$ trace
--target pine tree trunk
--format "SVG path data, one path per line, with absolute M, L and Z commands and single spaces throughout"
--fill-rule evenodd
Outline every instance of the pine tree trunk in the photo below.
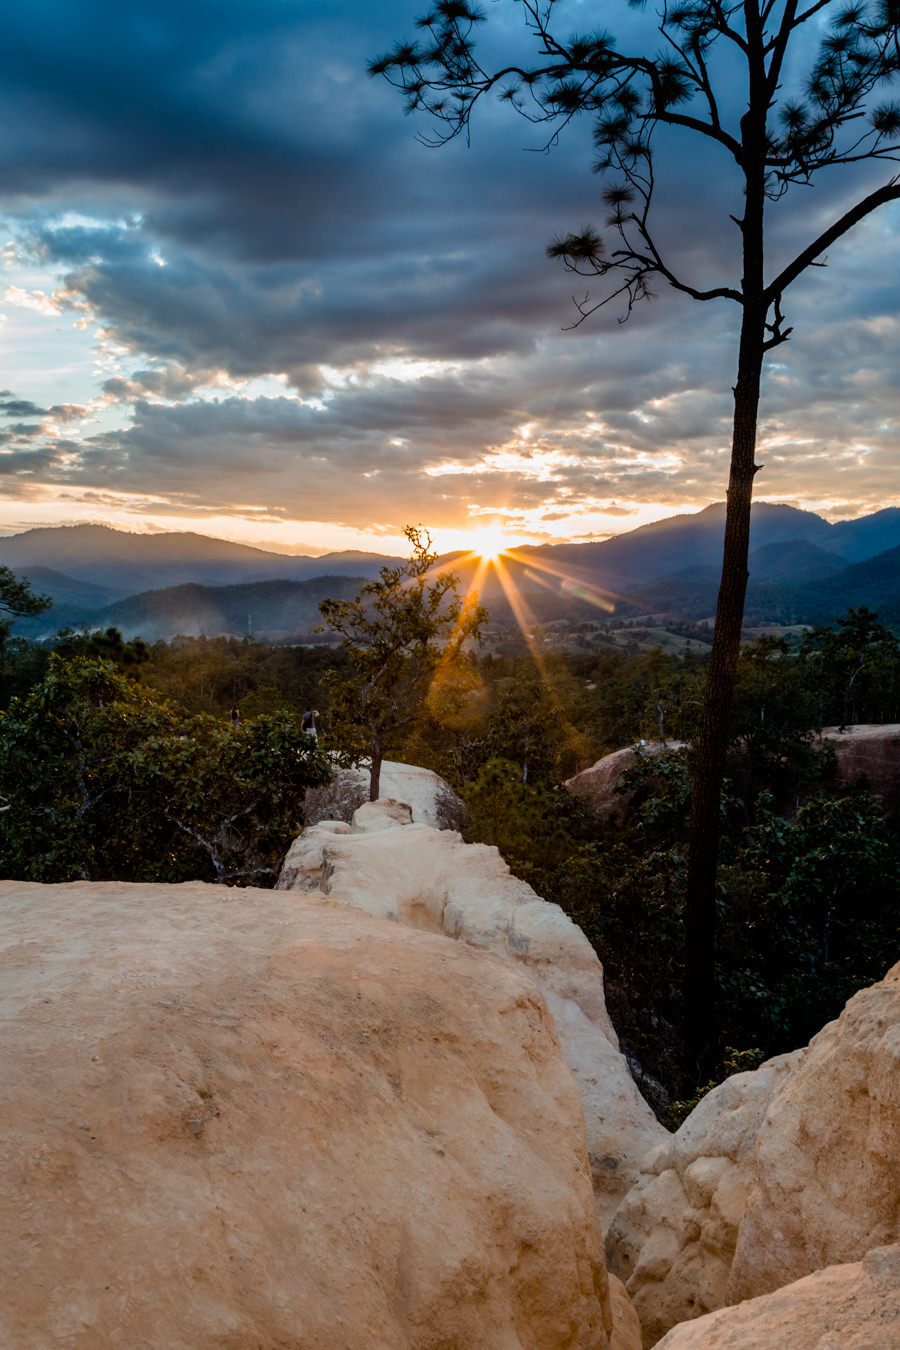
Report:
M 370 746 L 370 756 L 371 764 L 369 801 L 378 801 L 380 792 L 380 778 L 383 759 L 383 752 L 380 737 L 373 736 Z
M 727 499 L 722 570 L 714 633 L 692 789 L 690 835 L 685 912 L 685 971 L 684 1016 L 685 1069 L 688 1080 L 703 1081 L 713 1068 L 718 1048 L 715 969 L 716 883 L 721 792 L 728 740 L 728 727 L 738 661 L 748 574 L 749 536 L 760 382 L 765 340 L 765 311 L 759 306 L 745 306 L 742 328 L 738 372 L 734 393 L 735 407 L 731 467 Z
M 717 1016 L 715 958 L 716 890 L 721 792 L 728 741 L 728 727 L 738 662 L 747 582 L 751 507 L 761 375 L 766 348 L 768 303 L 764 278 L 764 234 L 766 191 L 767 118 L 772 92 L 767 83 L 764 35 L 759 3 L 747 0 L 744 9 L 747 27 L 748 105 L 741 122 L 742 164 L 745 182 L 744 216 L 739 223 L 742 234 L 742 320 L 734 401 L 734 421 L 720 588 L 693 783 L 685 908 L 684 1069 L 687 1080 L 696 1084 L 706 1081 L 718 1058 L 719 1025 Z

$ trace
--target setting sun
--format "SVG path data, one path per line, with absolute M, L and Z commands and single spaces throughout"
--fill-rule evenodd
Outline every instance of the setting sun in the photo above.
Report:
M 507 542 L 502 526 L 496 525 L 484 527 L 472 532 L 469 538 L 469 545 L 472 552 L 486 561 L 492 561 L 498 558 L 507 548 Z

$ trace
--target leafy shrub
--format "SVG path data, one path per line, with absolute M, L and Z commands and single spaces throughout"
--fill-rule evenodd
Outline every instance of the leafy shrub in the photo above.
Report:
M 148 692 L 107 661 L 52 656 L 45 679 L 0 715 L 0 791 L 11 803 L 0 819 L 0 853 L 6 877 L 48 882 L 83 878 L 141 881 L 205 880 L 271 885 L 289 842 L 301 824 L 301 804 L 306 787 L 328 781 L 330 766 L 290 714 L 271 714 L 234 726 L 205 714 L 194 715 Z

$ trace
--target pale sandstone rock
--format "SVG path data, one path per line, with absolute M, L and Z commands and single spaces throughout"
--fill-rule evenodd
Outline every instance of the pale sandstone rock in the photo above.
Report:
M 323 823 L 308 828 L 290 847 L 277 887 L 325 894 L 332 900 L 412 927 L 428 929 L 493 952 L 504 961 L 524 968 L 548 1000 L 568 1065 L 573 1069 L 584 1103 L 590 1159 L 601 1220 L 606 1224 L 635 1176 L 642 1157 L 668 1135 L 655 1119 L 633 1082 L 606 1011 L 601 964 L 585 936 L 558 906 L 540 900 L 526 883 L 512 876 L 496 848 L 483 845 L 464 845 L 458 834 L 417 825 L 337 836 Z
M 740 1224 L 755 1177 L 756 1141 L 772 1099 L 798 1070 L 806 1051 L 769 1060 L 756 1071 L 734 1075 L 704 1097 L 676 1134 L 646 1157 L 638 1179 L 612 1220 L 607 1239 L 609 1269 L 624 1280 L 642 1324 L 646 1346 L 652 1346 L 671 1326 L 714 1310 L 729 1301 L 728 1285 Z
M 862 1262 L 832 1266 L 761 1296 L 676 1327 L 659 1343 L 658 1350 L 895 1350 L 900 1343 L 900 1245 L 871 1250 Z
M 467 811 L 462 801 L 445 780 L 431 771 L 418 766 L 389 761 L 384 761 L 380 781 L 380 796 L 409 804 L 414 821 L 441 829 L 464 830 L 467 823 Z M 350 823 L 355 810 L 369 800 L 370 775 L 367 769 L 337 769 L 329 786 L 308 790 L 304 802 L 304 819 L 309 826 L 332 818 Z
M 0 1213 L 5 1289 L 0 1320 L 0 1343 L 16 1350 L 277 1350 L 604 1350 L 635 1350 L 620 1293 L 610 1304 L 586 1157 L 581 1106 L 544 1001 L 523 973 L 463 944 L 400 929 L 315 898 L 196 884 L 172 886 L 77 883 L 49 886 L 4 881 L 0 886 L 0 929 L 5 975 L 0 1008 L 5 1035 L 0 1140 L 5 1199 Z
M 611 1335 L 611 1344 L 617 1350 L 642 1350 L 642 1340 L 639 1320 L 623 1284 L 614 1276 L 608 1275 L 608 1283 L 613 1329 Z
M 773 1100 L 759 1135 L 755 1181 L 742 1219 L 728 1295 L 731 1302 L 761 1294 L 827 1265 L 860 1260 L 872 1248 L 900 1242 L 900 965 L 895 965 L 883 981 L 854 995 L 837 1021 L 829 1024 L 814 1038 L 799 1070 Z
M 826 1266 L 858 1261 L 874 1248 L 900 1242 L 900 964 L 882 981 L 852 998 L 839 1019 L 824 1028 L 805 1050 L 771 1060 L 754 1073 L 733 1076 L 704 1098 L 675 1136 L 651 1155 L 610 1226 L 607 1248 L 610 1269 L 624 1280 L 640 1318 L 648 1347 L 672 1326 L 708 1311 L 771 1291 Z
M 639 750 L 635 747 L 627 747 L 603 757 L 593 765 L 565 781 L 564 786 L 568 792 L 582 798 L 589 809 L 599 820 L 613 823 L 622 819 L 632 796 L 618 792 L 617 788 L 624 773 L 636 763 L 639 757 L 653 757 L 682 748 L 684 742 L 672 741 L 665 743 L 655 741 L 643 744 Z
M 353 813 L 351 830 L 342 832 L 366 833 L 391 828 L 397 825 L 411 824 L 413 820 L 411 807 L 407 804 L 390 798 L 383 798 L 376 802 L 366 802 Z M 329 822 L 334 825 L 343 822 Z

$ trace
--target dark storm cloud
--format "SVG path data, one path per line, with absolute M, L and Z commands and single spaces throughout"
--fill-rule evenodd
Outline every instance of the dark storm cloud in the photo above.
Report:
M 125 221 L 98 228 L 46 221 L 28 236 L 38 253 L 71 269 L 67 284 L 135 354 L 246 375 L 285 370 L 308 390 L 320 364 L 350 364 L 398 350 L 431 357 L 476 359 L 532 349 L 537 331 L 567 322 L 572 284 L 542 257 L 549 236 L 596 215 L 598 192 L 587 171 L 590 154 L 587 126 L 575 129 L 552 155 L 534 154 L 544 132 L 486 110 L 471 151 L 461 142 L 430 153 L 415 142 L 394 94 L 362 76 L 367 59 L 408 27 L 416 6 L 392 5 L 375 10 L 285 3 L 109 6 L 90 0 L 82 4 L 45 5 L 19 13 L 0 61 L 1 100 L 28 106 L 28 134 L 19 135 L 22 119 L 0 121 L 0 171 L 8 188 L 54 201 L 63 189 L 89 210 L 92 202 L 120 203 Z M 703 165 L 679 165 L 681 192 Z M 683 233 L 687 248 L 704 250 L 695 225 Z M 157 248 L 169 265 L 163 270 L 153 258 Z M 710 242 L 699 271 L 708 270 Z
M 410 29 L 416 2 L 368 7 L 280 0 L 39 1 L 8 16 L 0 58 L 0 175 L 9 217 L 30 254 L 65 274 L 62 304 L 99 321 L 120 356 L 101 384 L 103 398 L 133 410 L 130 426 L 48 442 L 39 459 L 10 455 L 2 467 L 7 481 L 39 464 L 60 483 L 165 495 L 194 509 L 273 503 L 311 518 L 395 521 L 414 491 L 422 513 L 448 518 L 465 502 L 524 508 L 598 498 L 665 500 L 721 497 L 729 437 L 738 312 L 733 304 L 697 305 L 665 289 L 619 328 L 614 308 L 574 332 L 559 332 L 590 285 L 546 262 L 543 247 L 552 234 L 602 219 L 587 125 L 569 127 L 551 154 L 533 153 L 544 133 L 492 107 L 477 119 L 471 150 L 461 140 L 434 153 L 416 143 L 397 96 L 363 76 L 366 60 Z M 883 225 L 875 248 L 834 250 L 833 274 L 814 273 L 787 305 L 796 336 L 774 356 L 764 393 L 764 431 L 778 442 L 766 472 L 775 485 L 816 452 L 835 464 L 851 427 L 869 436 L 875 466 L 896 396 L 896 333 L 883 329 L 900 303 Z M 658 165 L 668 253 L 697 285 L 734 284 L 738 231 L 728 219 L 734 174 L 722 156 L 664 140 Z M 837 178 L 798 203 L 771 235 L 776 256 L 784 258 L 834 210 L 844 189 Z M 324 408 L 278 398 L 198 400 L 195 392 L 211 384 L 275 374 Z M 62 405 L 43 408 L 12 393 L 0 397 L 20 442 L 68 416 Z M 373 363 L 397 357 L 451 363 L 454 369 L 407 382 L 372 371 Z M 514 440 L 525 468 L 485 470 L 486 459 Z M 518 31 L 518 9 L 498 7 L 490 15 L 506 42 Z M 526 472 L 556 446 L 570 462 Z M 645 22 L 623 5 L 614 27 Z M 345 381 L 332 390 L 328 368 L 341 368 Z M 859 479 L 872 492 L 875 469 Z
M 0 395 L 0 413 L 4 416 L 29 417 L 44 417 L 44 409 L 29 400 L 19 399 L 9 396 L 8 391 L 3 391 Z
M 142 230 L 132 228 L 129 248 L 114 230 L 111 256 L 98 251 L 65 277 L 70 304 L 87 304 L 135 356 L 145 353 L 186 368 L 221 369 L 236 377 L 286 372 L 305 390 L 320 364 L 348 365 L 403 351 L 431 359 L 476 359 L 533 348 L 539 319 L 568 314 L 563 295 L 536 294 L 527 282 L 524 259 L 487 256 L 463 260 L 385 260 L 364 270 L 351 260 L 318 269 L 280 267 L 274 279 L 265 267 L 217 264 L 165 253 L 163 267 Z M 44 258 L 60 262 L 66 255 L 66 229 L 42 233 L 38 246 Z
M 651 412 L 604 412 L 600 421 L 591 409 L 618 405 L 622 376 L 617 361 L 601 372 L 585 359 L 584 345 L 560 336 L 556 361 L 544 350 L 529 358 L 410 380 L 382 378 L 332 391 L 323 406 L 302 404 L 293 398 L 226 398 L 167 405 L 142 399 L 136 402 L 132 426 L 85 437 L 73 459 L 69 440 L 60 449 L 58 472 L 66 484 L 165 495 L 191 509 L 221 510 L 236 502 L 256 510 L 274 502 L 291 515 L 361 525 L 373 517 L 397 528 L 411 507 L 436 524 L 451 524 L 461 502 L 518 511 L 633 493 L 637 471 L 644 495 L 671 493 L 672 469 L 657 469 L 650 460 L 659 447 Z M 666 339 L 643 347 L 647 368 L 633 384 L 631 409 L 643 390 L 651 407 L 663 382 L 682 389 L 690 404 L 682 416 L 669 413 L 670 445 L 692 439 L 698 422 L 707 430 L 724 419 L 722 408 L 684 389 L 684 372 L 678 363 L 666 362 Z M 718 472 L 723 439 L 706 449 L 692 442 L 690 484 L 702 483 L 705 463 L 711 476 Z M 642 451 L 646 457 L 636 471 L 631 458 Z M 553 392 L 561 380 L 567 391 L 563 399 Z M 517 460 L 504 468 L 509 453 Z

